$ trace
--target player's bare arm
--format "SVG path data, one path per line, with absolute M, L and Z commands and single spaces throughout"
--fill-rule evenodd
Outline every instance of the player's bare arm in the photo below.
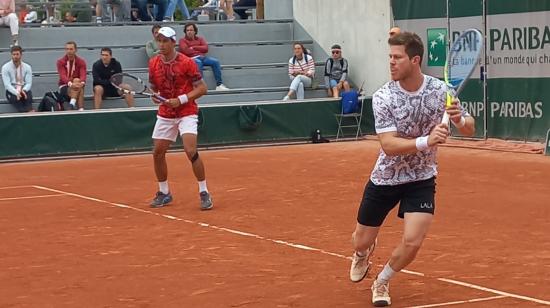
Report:
M 468 136 L 473 136 L 475 132 L 475 119 L 470 116 L 463 116 L 460 108 L 459 107 L 459 100 L 455 98 L 452 102 L 451 106 L 446 107 L 446 111 L 451 121 L 458 130 L 461 135 Z
M 378 134 L 379 141 L 384 152 L 388 155 L 392 156 L 410 154 L 418 152 L 417 143 L 417 139 L 410 139 L 399 137 L 395 131 L 393 132 L 387 132 Z M 427 146 L 430 147 L 445 143 L 448 135 L 448 128 L 446 124 L 438 124 L 431 131 L 427 139 Z

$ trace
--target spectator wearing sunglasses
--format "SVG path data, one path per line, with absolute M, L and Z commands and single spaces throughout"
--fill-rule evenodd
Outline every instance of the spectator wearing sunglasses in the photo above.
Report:
M 325 64 L 324 73 L 325 84 L 327 87 L 327 95 L 330 97 L 338 98 L 341 90 L 350 91 L 350 86 L 347 80 L 348 76 L 348 61 L 342 57 L 342 53 L 341 46 L 335 43 L 331 48 L 331 52 L 332 56 L 328 58 Z

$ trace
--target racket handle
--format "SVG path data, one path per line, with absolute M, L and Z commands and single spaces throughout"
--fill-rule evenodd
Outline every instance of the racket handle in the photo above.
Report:
M 446 97 L 446 107 L 447 107 L 451 106 L 452 102 L 452 96 L 447 90 Z M 449 120 L 450 118 L 447 112 L 445 110 L 441 123 L 449 124 Z
M 450 120 L 449 116 L 447 112 L 444 112 L 444 113 L 441 123 L 444 124 L 442 123 L 446 124 L 449 124 L 449 120 Z
M 159 100 L 163 102 L 166 102 L 167 100 L 167 99 L 157 94 L 153 94 L 153 98 L 154 97 Z

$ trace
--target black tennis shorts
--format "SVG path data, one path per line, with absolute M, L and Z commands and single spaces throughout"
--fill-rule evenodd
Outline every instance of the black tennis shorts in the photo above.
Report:
M 421 212 L 434 214 L 435 206 L 435 177 L 426 180 L 418 181 L 397 185 L 376 185 L 369 180 L 365 188 L 363 198 L 359 207 L 357 219 L 358 223 L 366 226 L 377 227 L 381 226 L 387 215 L 398 203 L 400 203 L 398 217 L 403 218 L 405 213 L 410 212 Z

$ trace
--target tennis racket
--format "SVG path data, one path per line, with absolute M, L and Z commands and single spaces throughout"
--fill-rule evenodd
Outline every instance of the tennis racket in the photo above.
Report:
M 467 29 L 460 36 L 456 38 L 449 51 L 444 68 L 444 80 L 448 88 L 446 98 L 446 106 L 451 106 L 453 98 L 458 96 L 461 91 L 478 64 L 482 49 L 483 49 L 483 37 L 480 31 L 476 29 Z M 449 123 L 449 115 L 445 112 L 441 123 Z
M 161 96 L 151 91 L 144 83 L 141 79 L 137 77 L 130 74 L 124 73 L 118 73 L 111 76 L 110 80 L 111 84 L 124 93 L 133 95 L 138 94 L 146 95 L 152 97 L 154 97 L 163 102 L 165 102 L 168 100 Z

